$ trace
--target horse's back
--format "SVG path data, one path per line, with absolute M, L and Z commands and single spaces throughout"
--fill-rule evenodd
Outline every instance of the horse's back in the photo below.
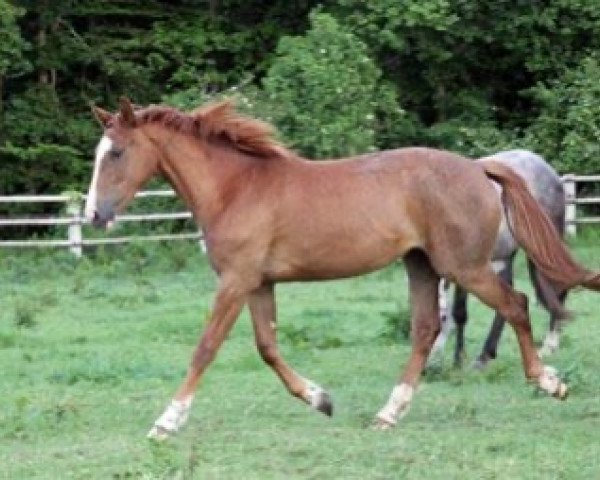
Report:
M 499 199 L 481 167 L 465 158 L 450 152 L 425 148 L 404 148 L 373 153 L 344 160 L 317 162 L 302 161 L 272 166 L 281 172 L 271 177 L 269 196 L 258 202 L 270 211 L 268 223 L 260 223 L 261 234 L 246 234 L 253 238 L 263 237 L 265 244 L 267 275 L 274 280 L 313 279 L 350 276 L 379 268 L 417 248 L 425 252 L 441 274 L 456 271 L 460 264 L 484 263 L 488 260 L 495 240 L 501 215 Z M 251 226 L 245 221 L 245 228 L 258 228 L 257 215 L 250 215 L 245 202 L 246 216 L 254 219 Z

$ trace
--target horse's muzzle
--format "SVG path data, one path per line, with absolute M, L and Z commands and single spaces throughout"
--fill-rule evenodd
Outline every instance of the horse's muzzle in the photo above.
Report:
M 92 215 L 90 220 L 92 225 L 97 228 L 101 228 L 106 229 L 114 223 L 115 218 L 114 213 L 104 214 L 100 214 L 96 209 Z

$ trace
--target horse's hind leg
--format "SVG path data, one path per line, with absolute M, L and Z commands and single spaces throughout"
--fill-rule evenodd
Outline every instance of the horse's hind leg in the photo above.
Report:
M 262 358 L 277 374 L 291 394 L 303 400 L 317 410 L 330 416 L 333 410 L 329 395 L 319 386 L 308 380 L 301 377 L 288 366 L 279 353 L 276 341 L 276 311 L 274 291 L 274 284 L 265 284 L 250 294 L 248 298 L 248 303 L 255 333 L 256 346 Z
M 531 281 L 534 287 L 537 298 L 539 302 L 548 312 L 550 316 L 549 329 L 538 352 L 541 357 L 554 353 L 558 350 L 560 343 L 560 337 L 563 323 L 570 318 L 569 312 L 565 310 L 564 303 L 567 295 L 567 291 L 557 294 L 556 290 L 543 275 L 541 275 L 533 263 L 528 259 L 528 267 Z
M 551 309 L 550 316 L 549 330 L 547 333 L 542 346 L 539 352 L 540 357 L 549 353 L 554 353 L 558 350 L 560 343 L 560 337 L 562 333 L 562 328 L 566 321 L 570 319 L 570 316 L 562 306 L 563 306 L 569 291 L 565 291 L 557 295 L 557 298 L 561 307 L 559 310 Z
M 409 279 L 412 315 L 411 323 L 412 351 L 407 365 L 398 383 L 394 388 L 387 403 L 377 414 L 375 426 L 382 429 L 391 427 L 407 411 L 414 391 L 426 362 L 431 349 L 440 330 L 440 323 L 438 307 L 438 293 L 439 277 L 433 269 L 426 255 L 419 251 L 412 251 L 405 258 L 405 262 Z
M 497 277 L 491 268 L 486 267 L 478 270 L 462 272 L 458 280 L 464 287 L 475 295 L 486 304 L 497 311 L 503 318 L 511 324 L 517 336 L 521 352 L 524 370 L 527 379 L 537 382 L 541 389 L 558 398 L 565 398 L 567 393 L 567 386 L 561 382 L 554 368 L 543 365 L 539 358 L 534 345 L 527 307 L 527 296 L 515 291 L 503 281 Z

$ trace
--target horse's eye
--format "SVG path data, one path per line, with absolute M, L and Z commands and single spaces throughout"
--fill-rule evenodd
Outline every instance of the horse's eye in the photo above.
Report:
M 116 159 L 120 158 L 122 155 L 124 150 L 122 149 L 111 149 L 109 153 L 111 158 Z

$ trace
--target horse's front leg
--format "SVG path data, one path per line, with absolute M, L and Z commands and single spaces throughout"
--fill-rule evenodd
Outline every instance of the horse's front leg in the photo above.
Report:
M 213 359 L 222 343 L 238 316 L 246 300 L 246 291 L 238 282 L 225 278 L 221 278 L 219 286 L 214 303 L 211 318 L 194 352 L 191 363 L 186 376 L 171 402 L 154 424 L 148 434 L 148 438 L 163 439 L 177 432 L 187 419 L 196 387 L 202 374 Z
M 253 323 L 257 348 L 263 360 L 274 370 L 291 394 L 299 398 L 317 410 L 329 416 L 332 414 L 332 404 L 328 393 L 316 384 L 300 376 L 286 364 L 278 350 L 276 340 L 276 308 L 273 284 L 266 284 L 249 294 L 248 303 Z
M 399 381 L 393 389 L 388 401 L 376 416 L 374 428 L 385 429 L 392 427 L 407 412 L 412 400 L 413 394 L 436 338 L 440 330 L 438 299 L 439 277 L 433 269 L 427 256 L 423 252 L 415 251 L 406 255 L 404 259 L 409 279 L 411 309 L 412 313 L 411 324 L 412 350 L 408 363 Z

